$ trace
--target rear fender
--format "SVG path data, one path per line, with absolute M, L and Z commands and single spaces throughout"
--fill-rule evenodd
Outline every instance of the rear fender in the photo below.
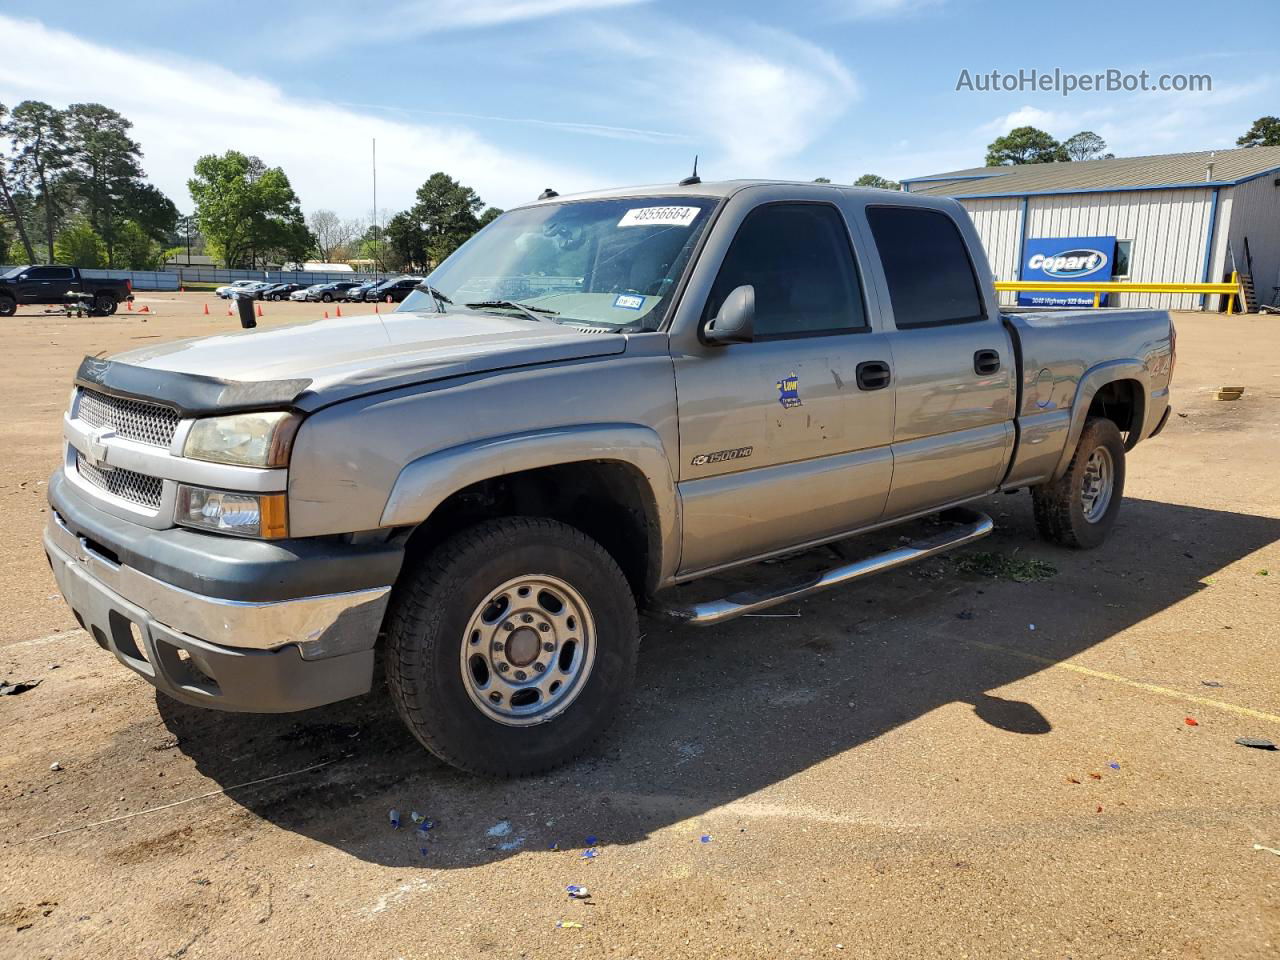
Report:
M 1135 358 L 1126 358 L 1101 363 L 1089 369 L 1079 381 L 1072 406 L 1072 417 L 1065 445 L 1052 478 L 1056 480 L 1066 472 L 1084 427 L 1093 398 L 1102 387 L 1109 383 L 1122 380 L 1135 380 L 1143 386 L 1137 401 L 1142 408 L 1135 412 L 1134 420 L 1141 430 L 1146 418 L 1146 408 L 1150 387 L 1149 373 L 1142 361 Z

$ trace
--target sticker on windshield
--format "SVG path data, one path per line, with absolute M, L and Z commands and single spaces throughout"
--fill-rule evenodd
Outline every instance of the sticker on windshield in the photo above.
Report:
M 641 310 L 645 301 L 645 297 L 639 295 L 619 294 L 613 302 L 613 307 L 633 310 Z
M 654 206 L 642 208 L 634 208 L 627 211 L 617 224 L 618 227 L 661 225 L 686 227 L 691 225 L 701 211 L 699 207 L 687 206 Z

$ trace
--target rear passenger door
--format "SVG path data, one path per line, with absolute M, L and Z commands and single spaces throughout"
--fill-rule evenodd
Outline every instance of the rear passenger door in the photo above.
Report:
M 682 575 L 834 535 L 875 521 L 881 515 L 889 483 L 893 398 L 886 337 L 875 330 L 843 211 L 833 202 L 750 202 L 740 197 L 720 218 L 691 285 L 699 310 L 673 338 L 680 441 L 679 487 L 683 510 Z M 744 284 L 755 288 L 754 339 L 749 343 L 707 344 L 694 334 L 716 315 L 729 292 Z M 864 364 L 880 364 L 882 375 L 866 375 L 866 390 L 858 386 Z
M 882 285 L 897 387 L 896 410 L 892 445 L 894 469 L 885 518 L 901 517 L 994 491 L 1003 476 L 1013 446 L 1013 418 L 1016 393 L 1016 360 L 993 299 L 977 278 L 989 275 L 984 254 L 970 223 L 956 220 L 946 208 L 871 203 L 864 211 L 876 252 L 878 280 Z

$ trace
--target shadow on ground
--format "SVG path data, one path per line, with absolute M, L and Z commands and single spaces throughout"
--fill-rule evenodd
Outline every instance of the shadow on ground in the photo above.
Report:
M 229 793 L 242 807 L 273 824 L 373 862 L 399 866 L 464 867 L 505 857 L 517 851 L 579 846 L 592 834 L 604 845 L 633 843 L 664 827 L 752 794 L 952 702 L 971 704 L 975 720 L 1021 736 L 1045 734 L 1053 722 L 1035 706 L 990 693 L 1044 667 L 1034 662 L 958 641 L 990 643 L 1055 661 L 1070 658 L 1205 588 L 1202 579 L 1280 538 L 1280 520 L 1129 499 L 1109 545 L 1089 553 L 1064 551 L 1034 540 L 1027 497 L 992 497 L 984 507 L 997 518 L 998 533 L 972 549 L 1038 557 L 1059 570 L 1045 582 L 1023 583 L 958 576 L 945 558 L 776 610 L 803 613 L 799 618 L 742 619 L 717 628 L 672 627 L 646 620 L 636 697 L 596 756 L 543 777 L 499 783 L 463 776 L 432 759 L 404 729 L 384 696 L 375 695 L 291 716 L 249 716 L 196 710 L 156 695 L 163 721 L 201 772 L 225 787 L 341 757 L 323 770 Z M 407 819 L 413 809 L 437 821 L 425 854 Z M 387 822 L 390 807 L 402 810 L 405 826 L 397 832 Z M 511 832 L 491 837 L 488 829 L 509 820 Z

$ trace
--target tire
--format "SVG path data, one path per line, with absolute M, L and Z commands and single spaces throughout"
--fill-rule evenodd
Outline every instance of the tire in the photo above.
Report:
M 109 316 L 114 314 L 117 310 L 118 304 L 114 297 L 105 293 L 94 296 L 92 312 L 99 316 Z
M 498 777 L 522 776 L 543 772 L 577 758 L 590 748 L 610 726 L 633 687 L 639 641 L 636 607 L 629 585 L 614 559 L 596 542 L 571 526 L 547 519 L 505 518 L 481 523 L 453 537 L 410 568 L 395 589 L 388 618 L 386 664 L 388 688 L 400 716 L 417 739 L 439 759 L 466 772 Z M 552 690 L 532 705 L 518 702 L 537 683 Z
M 278 302 L 283 298 L 278 294 L 272 294 L 269 299 L 274 302 Z
M 15 315 L 16 311 L 16 301 L 13 297 L 7 296 L 0 296 L 0 317 L 10 317 Z
M 331 303 L 333 299 L 332 294 L 326 293 L 321 296 L 321 300 L 326 303 Z
M 1034 516 L 1038 533 L 1044 539 L 1077 549 L 1093 549 L 1104 543 L 1116 521 L 1123 496 L 1125 476 L 1125 447 L 1119 428 L 1110 419 L 1090 418 L 1086 423 L 1066 472 L 1057 480 L 1032 489 Z

